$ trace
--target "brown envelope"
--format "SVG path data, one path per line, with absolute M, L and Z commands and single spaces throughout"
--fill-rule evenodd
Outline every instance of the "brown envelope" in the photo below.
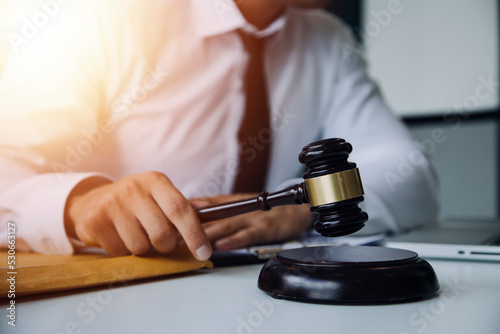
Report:
M 18 296 L 106 285 L 113 287 L 115 283 L 123 283 L 129 281 L 168 275 L 186 272 L 201 268 L 212 268 L 213 264 L 209 261 L 198 261 L 186 250 L 177 250 L 171 254 L 163 255 L 152 253 L 145 256 L 136 256 L 112 257 L 103 254 L 53 255 L 44 255 L 32 253 L 15 253 L 15 269 L 8 268 L 8 255 L 6 251 L 0 252 L 0 270 L 2 274 L 0 282 L 0 298 L 7 298 L 10 288 L 10 283 L 7 279 L 15 276 L 15 295 Z

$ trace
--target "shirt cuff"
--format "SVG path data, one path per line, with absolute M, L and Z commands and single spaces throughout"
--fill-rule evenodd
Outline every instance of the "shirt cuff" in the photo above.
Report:
M 37 176 L 36 184 L 29 184 L 32 188 L 19 210 L 20 216 L 20 220 L 18 225 L 20 230 L 20 235 L 27 243 L 34 252 L 45 254 L 72 254 L 74 251 L 74 245 L 68 237 L 65 230 L 64 217 L 65 206 L 69 195 L 74 188 L 82 181 L 94 177 L 103 177 L 109 179 L 107 175 L 96 173 L 67 173 L 63 174 L 45 174 Z

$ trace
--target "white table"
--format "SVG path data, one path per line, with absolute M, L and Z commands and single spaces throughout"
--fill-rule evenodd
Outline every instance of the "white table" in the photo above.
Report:
M 117 284 L 115 288 L 102 288 L 76 293 L 34 298 L 17 298 L 17 328 L 7 325 L 5 305 L 3 300 L 0 333 L 94 333 L 251 333 L 376 333 L 391 334 L 414 333 L 465 333 L 500 334 L 500 264 L 434 260 L 430 262 L 436 271 L 441 285 L 439 297 L 428 300 L 403 304 L 359 306 L 321 305 L 275 300 L 259 290 L 256 285 L 261 265 L 253 265 L 210 269 L 184 275 L 125 285 Z

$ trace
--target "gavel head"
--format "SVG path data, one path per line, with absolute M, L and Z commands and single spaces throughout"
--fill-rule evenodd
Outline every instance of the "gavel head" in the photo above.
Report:
M 303 175 L 305 188 L 312 212 L 318 216 L 314 226 L 315 230 L 324 236 L 333 237 L 351 234 L 363 228 L 369 216 L 359 208 L 358 204 L 363 201 L 364 192 L 358 170 L 355 163 L 346 161 L 352 150 L 351 144 L 342 139 L 334 138 L 315 142 L 304 147 L 299 157 L 299 161 L 307 167 L 308 171 Z

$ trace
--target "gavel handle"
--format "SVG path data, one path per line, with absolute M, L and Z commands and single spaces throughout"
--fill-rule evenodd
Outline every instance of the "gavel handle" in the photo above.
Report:
M 260 193 L 258 196 L 251 198 L 234 201 L 203 207 L 196 210 L 199 218 L 202 223 L 221 219 L 255 211 L 267 211 L 276 206 L 291 205 L 296 205 L 305 203 L 309 203 L 303 183 L 301 183 L 280 191 L 272 193 L 264 192 Z

